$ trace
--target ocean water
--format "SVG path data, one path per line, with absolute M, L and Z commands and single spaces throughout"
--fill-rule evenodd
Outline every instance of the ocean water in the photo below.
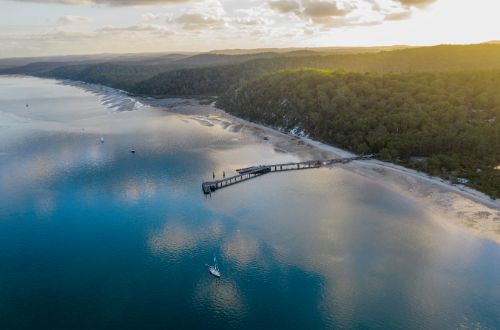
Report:
M 299 159 L 295 156 L 277 151 L 269 143 L 258 142 L 227 123 L 141 104 L 118 93 L 90 91 L 51 80 L 11 76 L 0 78 L 0 329 L 231 329 L 325 329 L 340 328 L 375 329 L 500 329 L 500 246 L 449 225 L 425 207 L 389 188 L 341 168 L 311 170 L 269 175 L 224 189 L 206 197 L 201 190 L 201 182 L 225 171 L 229 175 L 238 167 Z M 215 254 L 223 277 L 215 280 L 206 269 Z

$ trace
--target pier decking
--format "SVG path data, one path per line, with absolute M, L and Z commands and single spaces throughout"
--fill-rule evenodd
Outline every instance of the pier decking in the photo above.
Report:
M 272 172 L 279 172 L 317 168 L 342 163 L 347 163 L 352 161 L 373 159 L 374 155 L 367 155 L 363 156 L 359 156 L 346 158 L 341 158 L 322 160 L 313 160 L 301 162 L 276 164 L 270 165 L 261 165 L 236 170 L 240 174 L 218 180 L 203 182 L 202 185 L 202 189 L 205 194 L 209 194 L 219 189 L 257 177 Z

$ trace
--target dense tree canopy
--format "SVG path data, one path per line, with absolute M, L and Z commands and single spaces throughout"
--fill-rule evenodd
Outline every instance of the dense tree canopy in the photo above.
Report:
M 231 89 L 219 98 L 217 105 L 230 112 L 256 122 L 289 130 L 300 130 L 322 141 L 359 153 L 377 153 L 384 159 L 396 162 L 453 180 L 462 177 L 468 178 L 472 185 L 496 197 L 500 197 L 500 171 L 494 169 L 500 162 L 500 71 L 413 73 L 382 74 L 378 73 L 349 73 L 313 70 L 299 70 L 273 73 Z
M 270 58 L 261 58 L 240 63 L 234 64 L 166 71 L 139 83 L 130 90 L 135 93 L 160 96 L 183 95 L 189 96 L 204 94 L 212 94 L 217 95 L 224 92 L 231 86 L 260 76 L 267 73 L 285 69 L 312 68 L 334 70 L 343 70 L 353 72 L 400 72 L 433 71 L 478 70 L 500 69 L 500 45 L 493 45 L 485 44 L 483 45 L 425 47 L 375 53 L 301 56 L 292 56 L 288 55 Z

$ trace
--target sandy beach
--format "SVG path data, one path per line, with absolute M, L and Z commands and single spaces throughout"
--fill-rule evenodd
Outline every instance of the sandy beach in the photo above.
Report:
M 443 179 L 390 163 L 377 160 L 358 161 L 342 165 L 336 165 L 373 181 L 387 186 L 410 199 L 433 214 L 436 221 L 446 222 L 442 225 L 451 225 L 457 228 L 491 240 L 500 244 L 500 200 L 494 200 L 480 192 L 462 185 L 453 184 Z M 267 143 L 272 145 L 276 151 L 291 154 L 303 160 L 314 159 L 323 159 L 352 156 L 352 153 L 308 138 L 289 135 L 272 128 L 250 122 L 232 115 L 212 105 L 201 105 L 198 100 L 184 99 L 133 98 L 136 102 L 130 102 L 132 98 L 121 91 L 107 87 L 85 83 L 64 81 L 63 83 L 83 88 L 100 96 L 103 104 L 117 111 L 127 111 L 141 108 L 145 105 L 171 112 L 185 115 L 204 126 L 217 126 L 236 132 L 240 132 L 248 139 L 258 143 Z
M 444 225 L 451 225 L 496 242 L 500 244 L 500 200 L 493 200 L 488 196 L 480 192 L 465 186 L 453 184 L 443 179 L 390 163 L 377 160 L 358 161 L 343 165 L 336 165 L 373 181 L 383 184 L 413 200 L 434 215 L 437 221 L 445 221 Z M 311 159 L 321 159 L 354 156 L 349 152 L 308 138 L 288 135 L 272 128 L 249 122 L 218 109 L 213 106 L 201 105 L 195 100 L 177 100 L 177 102 L 166 101 L 164 105 L 157 100 L 155 106 L 164 107 L 170 111 L 187 115 L 204 125 L 218 125 L 234 131 L 239 131 L 258 142 L 272 144 L 277 151 L 290 153 L 304 160 Z

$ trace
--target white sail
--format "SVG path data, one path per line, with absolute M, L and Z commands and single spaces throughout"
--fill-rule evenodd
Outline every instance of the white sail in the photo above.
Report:
M 215 255 L 214 256 L 214 263 L 211 267 L 210 265 L 209 268 L 210 273 L 216 277 L 220 277 L 220 272 L 217 266 L 217 263 Z

